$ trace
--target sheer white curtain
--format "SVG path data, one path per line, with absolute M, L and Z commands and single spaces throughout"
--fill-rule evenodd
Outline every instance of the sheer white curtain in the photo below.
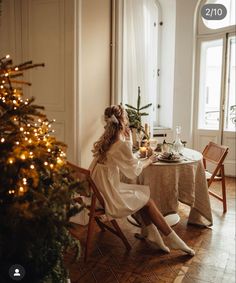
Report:
M 152 107 L 148 108 L 149 116 L 144 118 L 142 122 L 146 122 L 151 125 L 156 116 L 155 114 L 157 94 L 157 17 L 157 7 L 154 0 L 124 0 L 124 21 L 123 54 L 123 103 L 128 103 L 135 106 L 137 102 L 138 86 L 141 88 L 141 105 L 145 105 L 149 103 L 153 103 Z

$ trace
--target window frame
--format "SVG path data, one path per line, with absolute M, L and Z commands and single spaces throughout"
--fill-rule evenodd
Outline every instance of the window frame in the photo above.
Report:
M 236 25 L 226 27 L 217 29 L 211 29 L 206 26 L 203 21 L 201 15 L 201 9 L 203 5 L 207 3 L 207 0 L 200 1 L 200 3 L 196 12 L 197 14 L 197 24 L 196 22 L 197 31 L 195 36 L 196 40 L 195 65 L 195 89 L 194 93 L 195 109 L 194 121 L 193 125 L 197 131 L 203 131 L 220 132 L 221 142 L 223 141 L 223 132 L 225 132 L 225 107 L 227 91 L 227 81 L 226 83 L 227 75 L 227 66 L 228 60 L 227 56 L 228 48 L 228 38 L 233 35 L 235 35 Z M 205 129 L 199 128 L 199 110 L 200 92 L 199 94 L 200 89 L 201 53 L 201 43 L 205 41 L 217 40 L 218 39 L 223 39 L 222 63 L 221 82 L 220 106 L 219 127 L 218 129 Z M 227 130 L 227 132 L 233 132 L 228 130 Z

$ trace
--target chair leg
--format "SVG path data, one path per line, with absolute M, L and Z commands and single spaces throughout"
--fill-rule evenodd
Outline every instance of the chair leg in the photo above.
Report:
M 90 250 L 91 242 L 94 228 L 95 220 L 95 212 L 96 202 L 96 198 L 93 194 L 92 198 L 90 210 L 89 217 L 88 229 L 87 233 L 87 237 L 85 249 L 85 255 L 84 260 L 86 263 Z
M 103 226 L 102 222 L 100 221 L 98 217 L 95 217 L 96 222 L 99 227 L 103 233 L 104 232 L 106 231 L 104 227 Z
M 119 236 L 123 242 L 127 250 L 130 250 L 131 248 L 131 247 L 127 239 L 120 228 L 116 220 L 112 219 L 114 220 L 111 220 L 111 222 L 113 226 L 119 235 Z
M 88 258 L 88 256 L 90 252 L 91 242 L 94 228 L 94 224 L 95 224 L 93 215 L 90 215 L 89 223 L 88 226 L 87 237 L 86 241 L 85 252 L 84 261 L 86 262 Z
M 224 168 L 224 164 L 221 168 L 222 186 L 222 190 L 223 206 L 223 212 L 226 213 L 227 211 L 227 203 L 226 190 L 225 179 Z

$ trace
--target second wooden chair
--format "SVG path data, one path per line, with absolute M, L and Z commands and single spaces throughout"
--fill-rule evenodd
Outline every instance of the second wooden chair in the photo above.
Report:
M 222 183 L 222 194 L 221 196 L 209 189 L 209 194 L 216 198 L 222 202 L 223 202 L 223 213 L 227 212 L 226 188 L 225 182 L 224 161 L 228 153 L 228 147 L 221 145 L 219 145 L 213 142 L 209 142 L 209 143 L 205 148 L 203 152 L 203 161 L 205 169 L 207 169 L 208 162 L 210 165 L 211 163 L 211 169 L 210 171 L 206 170 L 206 176 L 209 188 L 213 182 L 216 181 L 221 181 Z

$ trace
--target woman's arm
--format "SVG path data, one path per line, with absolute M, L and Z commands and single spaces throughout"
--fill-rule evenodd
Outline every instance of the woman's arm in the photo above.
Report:
M 144 161 L 141 161 L 137 159 L 134 155 L 132 151 L 131 141 L 125 141 L 120 143 L 116 150 L 112 153 L 112 158 L 114 162 L 119 168 L 122 173 L 128 178 L 133 179 L 140 175 L 143 169 L 150 165 L 154 160 L 154 157 L 152 156 L 148 159 Z

